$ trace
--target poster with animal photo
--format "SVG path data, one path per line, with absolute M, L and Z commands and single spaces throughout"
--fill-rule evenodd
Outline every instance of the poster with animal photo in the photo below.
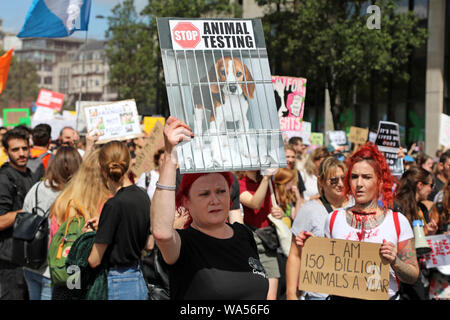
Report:
M 84 105 L 84 112 L 86 123 L 87 132 L 96 132 L 100 134 L 98 141 L 98 143 L 105 143 L 114 140 L 124 140 L 139 137 L 143 135 L 140 125 L 140 121 L 136 106 L 135 99 L 127 100 L 114 102 L 110 102 L 106 104 L 88 105 Z
M 195 136 L 193 140 L 178 146 L 177 151 L 181 173 L 199 172 L 259 170 L 269 168 L 286 167 L 282 138 L 262 26 L 260 19 L 194 19 L 158 18 L 157 23 L 166 84 L 171 114 L 185 122 L 193 129 Z

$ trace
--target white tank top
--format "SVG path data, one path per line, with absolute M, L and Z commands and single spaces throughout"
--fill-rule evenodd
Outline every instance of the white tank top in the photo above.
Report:
M 398 239 L 392 210 L 389 210 L 385 218 L 380 225 L 372 229 L 365 230 L 365 234 L 361 234 L 361 230 L 351 227 L 346 220 L 346 211 L 340 208 L 337 212 L 332 228 L 332 232 L 330 235 L 330 222 L 331 218 L 334 214 L 329 215 L 326 220 L 324 233 L 326 237 L 330 238 L 365 242 L 376 243 L 382 243 L 383 239 L 396 245 L 400 242 L 413 238 L 414 236 L 411 225 L 407 219 L 403 214 L 398 213 L 400 232 Z M 395 277 L 395 273 L 392 268 L 390 268 L 389 291 L 389 297 L 392 297 L 398 290 L 398 286 Z

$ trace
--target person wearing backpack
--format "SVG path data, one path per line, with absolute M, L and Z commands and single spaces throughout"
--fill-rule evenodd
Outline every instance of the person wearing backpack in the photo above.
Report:
M 89 153 L 83 160 L 81 165 L 78 170 L 55 201 L 50 211 L 51 225 L 50 235 L 51 239 L 48 256 L 48 262 L 52 284 L 52 300 L 60 300 L 71 299 L 75 292 L 68 287 L 66 281 L 69 276 L 66 271 L 65 265 L 65 261 L 70 250 L 72 244 L 82 232 L 82 228 L 86 221 L 99 216 L 104 203 L 111 195 L 102 180 L 99 169 L 99 149 Z M 64 241 L 64 238 L 70 238 L 70 241 Z
M 411 225 L 405 216 L 399 212 L 392 210 L 394 197 L 393 192 L 393 177 L 383 155 L 374 144 L 368 142 L 360 148 L 346 160 L 348 170 L 345 176 L 344 185 L 346 195 L 352 195 L 355 200 L 355 205 L 346 209 L 335 210 L 327 217 L 324 228 L 324 235 L 329 238 L 376 243 L 381 243 L 379 254 L 383 262 L 390 264 L 389 288 L 388 293 L 390 299 L 399 299 L 399 288 L 398 281 L 413 284 L 419 276 L 419 270 L 414 242 L 414 236 Z M 302 231 L 296 236 L 296 243 L 300 248 L 313 233 Z M 332 300 L 345 299 L 337 296 L 330 296 Z M 381 198 L 381 203 L 377 202 Z
M 57 149 L 56 155 L 53 157 L 48 166 L 43 180 L 35 184 L 30 190 L 25 197 L 23 208 L 23 212 L 31 212 L 35 206 L 39 207 L 41 212 L 48 212 L 58 196 L 62 191 L 69 180 L 75 173 L 81 164 L 82 160 L 77 150 L 71 147 L 64 146 Z M 51 283 L 49 269 L 46 263 L 40 268 L 34 269 L 24 268 L 24 275 L 28 288 L 30 300 L 51 300 Z
M 108 269 L 108 300 L 146 300 L 148 295 L 147 289 L 140 265 L 141 253 L 146 246 L 150 231 L 150 200 L 145 190 L 126 180 L 125 176 L 129 168 L 131 156 L 125 144 L 118 141 L 112 141 L 102 146 L 99 153 L 100 169 L 104 183 L 114 196 L 106 201 L 99 219 L 95 218 L 86 223 L 93 223 L 94 227 L 98 226 L 96 236 L 88 261 L 91 268 L 96 268 L 105 262 Z
M 0 300 L 15 299 L 28 299 L 28 294 L 23 274 L 23 270 L 21 266 L 12 262 L 13 245 L 13 226 L 17 214 L 22 208 L 24 199 L 26 194 L 35 181 L 30 169 L 26 167 L 29 154 L 29 137 L 27 131 L 16 128 L 5 133 L 2 139 L 3 148 L 9 159 L 0 169 Z

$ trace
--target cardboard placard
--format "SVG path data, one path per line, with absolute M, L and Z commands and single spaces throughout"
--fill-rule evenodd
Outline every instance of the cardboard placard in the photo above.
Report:
M 345 131 L 341 130 L 336 130 L 334 131 L 329 131 L 327 132 L 328 140 L 328 144 L 333 145 L 334 149 L 339 151 L 346 152 L 350 151 L 350 146 L 348 142 L 347 136 Z
M 325 293 L 347 297 L 372 300 L 387 300 L 389 288 L 389 264 L 382 262 L 379 252 L 381 244 L 315 237 L 311 237 L 306 241 L 301 253 L 301 264 L 299 284 L 299 289 L 312 292 Z
M 368 138 L 369 129 L 367 128 L 362 128 L 351 126 L 350 128 L 350 132 L 348 138 L 350 142 L 356 144 L 360 145 L 365 144 Z
M 88 105 L 84 106 L 84 116 L 85 116 L 87 132 L 94 130 L 104 134 L 98 138 L 97 143 L 105 143 L 114 140 L 123 140 L 132 139 L 143 135 L 140 125 L 139 114 L 138 116 L 135 100 L 131 99 L 104 104 L 93 105 Z
M 149 172 L 156 167 L 153 161 L 153 156 L 157 150 L 165 146 L 164 145 L 163 126 L 160 121 L 156 121 L 152 130 L 149 137 L 146 138 L 146 142 L 143 148 L 136 152 L 136 160 L 135 164 L 131 169 L 135 175 L 139 178 L 143 172 Z
M 22 125 L 30 126 L 31 124 L 30 110 L 27 108 L 7 108 L 3 110 L 3 118 L 4 124 L 2 124 L 6 127 Z

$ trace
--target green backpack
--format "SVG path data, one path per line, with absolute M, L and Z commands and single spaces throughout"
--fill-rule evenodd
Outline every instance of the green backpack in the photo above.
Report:
M 52 285 L 65 286 L 69 275 L 66 270 L 65 261 L 74 242 L 82 233 L 82 229 L 85 223 L 84 214 L 81 206 L 77 201 L 73 199 L 76 205 L 75 209 L 82 215 L 80 216 L 75 216 L 68 220 L 68 214 L 72 200 L 68 203 L 65 214 L 65 222 L 61 224 L 50 242 L 48 256 L 48 266 L 49 266 Z

